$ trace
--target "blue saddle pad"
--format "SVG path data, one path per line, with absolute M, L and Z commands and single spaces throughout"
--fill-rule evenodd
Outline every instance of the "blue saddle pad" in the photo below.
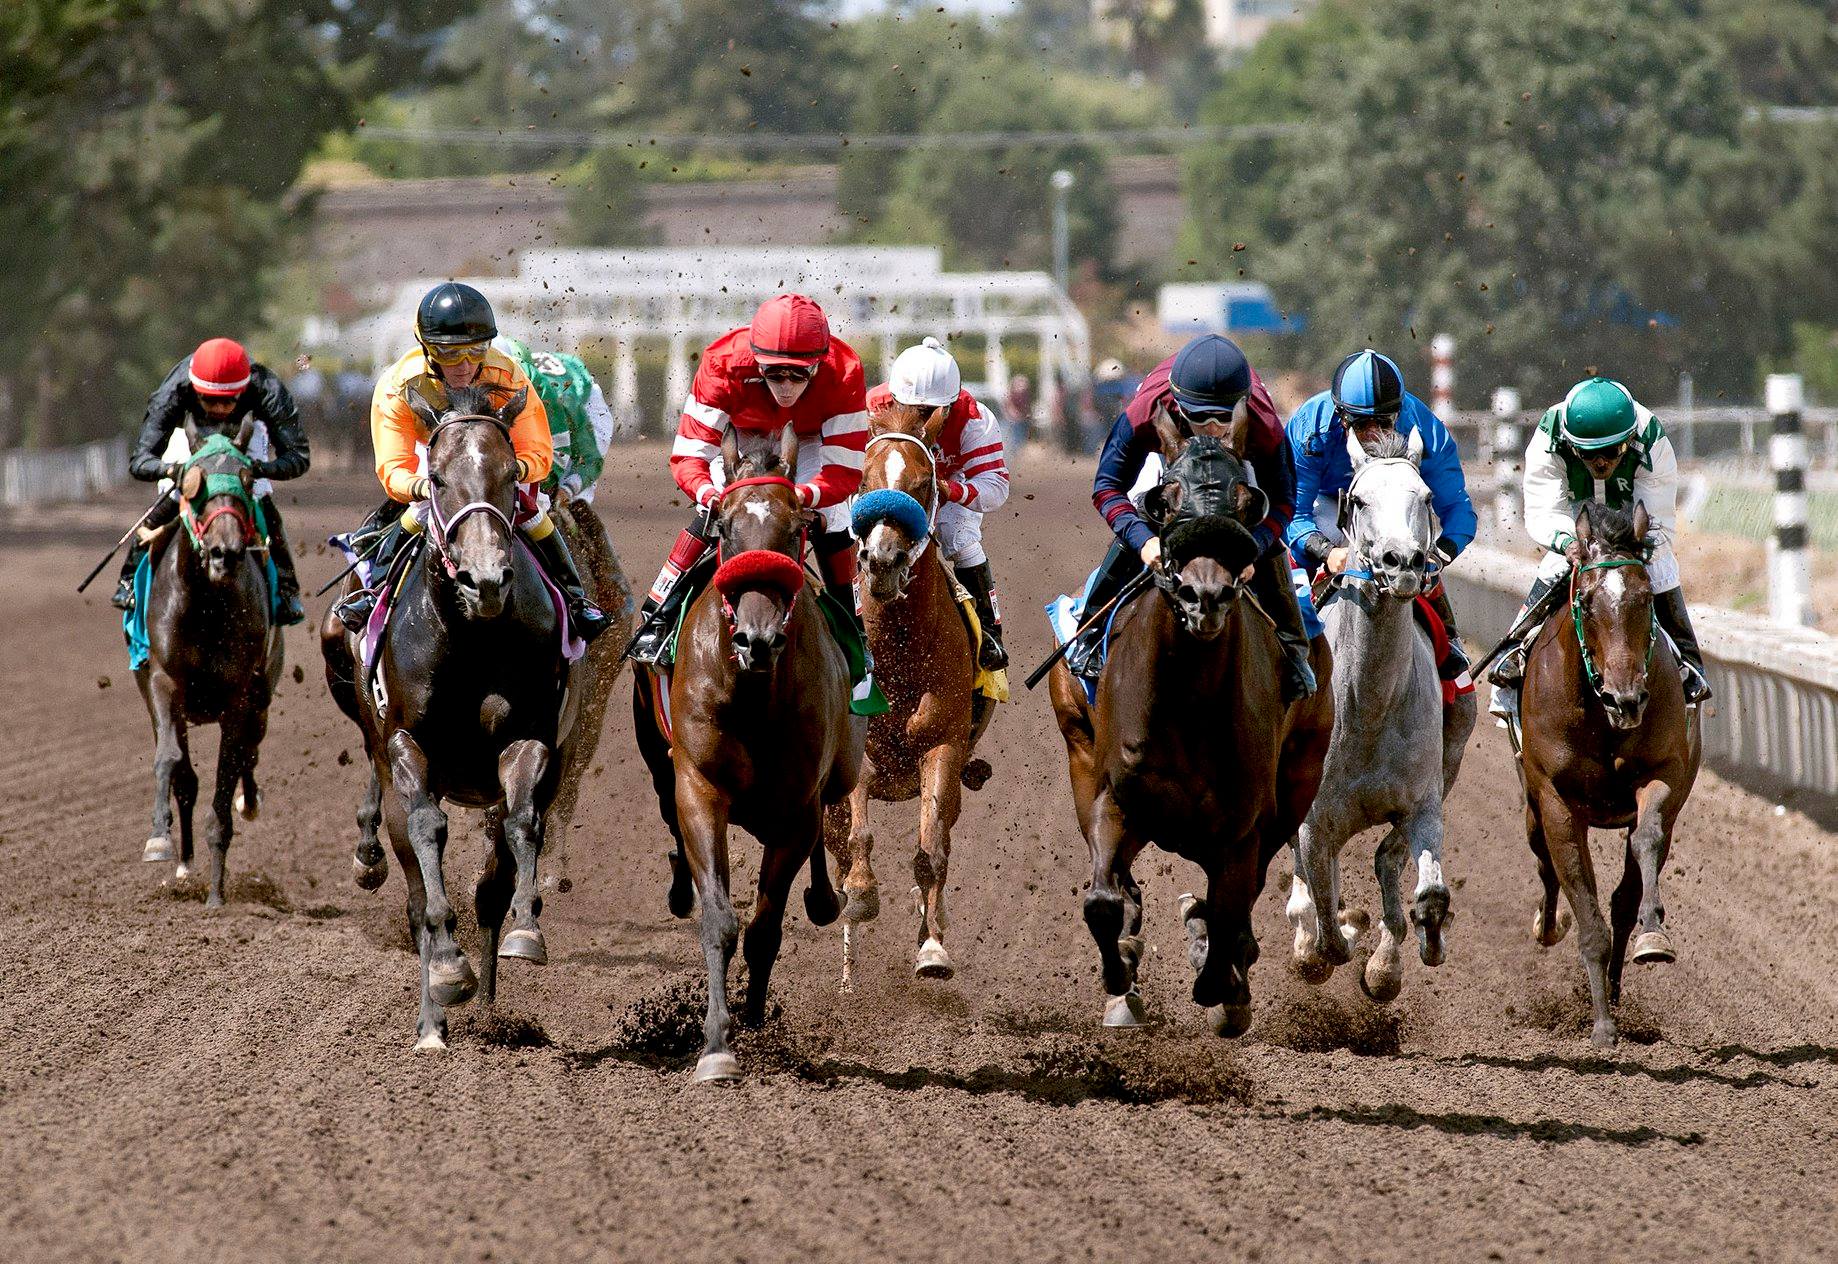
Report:
M 148 662 L 150 651 L 146 619 L 153 574 L 152 550 L 146 550 L 141 556 L 132 580 L 134 606 L 122 614 L 122 627 L 128 651 L 130 671 L 137 671 Z M 270 614 L 271 622 L 278 622 L 279 612 L 277 572 L 272 557 L 264 556 L 264 563 L 271 602 Z M 180 541 L 170 541 L 169 547 L 181 547 Z
M 1090 593 L 1097 580 L 1099 570 L 1094 567 L 1077 597 L 1062 594 L 1046 604 L 1045 608 L 1057 645 L 1062 645 L 1072 639 L 1083 619 L 1083 613 Z M 1107 662 L 1108 644 L 1115 619 L 1123 606 L 1114 607 L 1106 620 L 1099 652 L 1099 663 Z M 1096 704 L 1096 681 L 1074 676 L 1085 690 L 1088 704 Z

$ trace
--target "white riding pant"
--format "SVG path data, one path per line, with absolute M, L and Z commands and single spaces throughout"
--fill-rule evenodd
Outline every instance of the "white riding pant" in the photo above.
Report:
M 938 510 L 934 524 L 936 542 L 944 558 L 955 568 L 974 567 L 984 564 L 988 559 L 982 543 L 983 514 L 956 503 L 944 503 Z

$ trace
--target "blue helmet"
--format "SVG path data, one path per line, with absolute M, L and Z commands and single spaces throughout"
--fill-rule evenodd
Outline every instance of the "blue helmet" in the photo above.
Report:
M 1230 412 L 1251 389 L 1251 368 L 1241 349 L 1228 339 L 1214 333 L 1194 338 L 1175 356 L 1170 375 L 1172 392 L 1183 412 L 1195 416 Z
M 1388 356 L 1368 348 L 1346 357 L 1335 370 L 1332 383 L 1332 398 L 1336 409 L 1345 414 L 1359 417 L 1394 416 L 1401 410 L 1404 394 L 1403 376 L 1397 364 Z

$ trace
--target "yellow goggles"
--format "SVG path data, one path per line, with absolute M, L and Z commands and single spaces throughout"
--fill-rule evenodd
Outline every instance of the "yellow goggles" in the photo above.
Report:
M 477 343 L 457 345 L 432 345 L 427 348 L 427 354 L 434 363 L 445 366 L 467 363 L 481 363 L 486 357 L 489 343 Z

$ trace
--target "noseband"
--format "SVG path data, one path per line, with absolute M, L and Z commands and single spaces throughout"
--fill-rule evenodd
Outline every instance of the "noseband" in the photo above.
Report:
M 937 458 L 930 445 L 922 437 L 899 431 L 887 431 L 870 437 L 864 448 L 864 454 L 877 443 L 890 440 L 902 441 L 914 445 L 924 457 L 927 464 L 931 487 L 930 503 L 926 512 L 927 534 L 916 545 L 910 556 L 909 566 L 917 564 L 929 546 L 934 532 L 933 528 L 939 506 L 939 484 L 937 468 Z
M 488 501 L 470 501 L 449 517 L 443 514 L 436 498 L 431 494 L 428 498 L 430 537 L 438 557 L 449 579 L 457 577 L 458 568 L 451 551 L 450 544 L 452 533 L 465 519 L 476 514 L 485 514 L 503 525 L 508 540 L 514 536 L 514 525 L 510 516 Z M 509 441 L 509 429 L 493 417 L 475 414 L 444 418 L 430 432 L 426 445 L 430 472 L 432 468 L 432 454 L 438 437 L 451 427 L 478 422 L 490 423 Z
M 1573 566 L 1570 575 L 1572 621 L 1586 677 L 1593 691 L 1606 700 L 1602 675 L 1591 654 L 1584 632 L 1583 595 L 1577 583 L 1581 574 L 1588 571 L 1646 565 L 1642 559 L 1625 557 L 1607 559 Z M 1642 670 L 1644 674 L 1649 669 L 1659 632 L 1657 610 L 1655 606 L 1650 609 L 1649 644 Z

